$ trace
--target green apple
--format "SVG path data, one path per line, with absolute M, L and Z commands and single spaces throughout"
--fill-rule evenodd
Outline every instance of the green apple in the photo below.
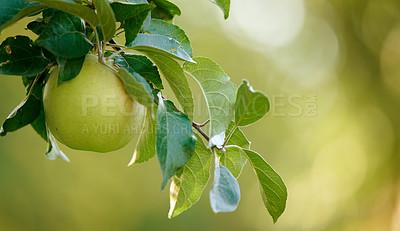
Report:
M 107 152 L 119 149 L 126 145 L 140 130 L 143 122 L 144 112 L 145 108 L 130 97 L 124 88 L 123 84 L 115 71 L 103 64 L 98 62 L 98 57 L 93 55 L 87 55 L 81 70 L 79 74 L 73 79 L 58 85 L 58 67 L 53 69 L 51 73 L 44 89 L 43 101 L 45 114 L 46 123 L 51 132 L 57 140 L 69 147 L 75 149 L 102 152 Z

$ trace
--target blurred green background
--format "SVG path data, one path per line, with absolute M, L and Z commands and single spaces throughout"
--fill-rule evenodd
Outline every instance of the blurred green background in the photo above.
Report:
M 247 165 L 239 180 L 242 196 L 237 212 L 213 215 L 209 205 L 208 186 L 199 202 L 190 209 L 172 220 L 167 219 L 169 204 L 168 189 L 160 193 L 161 174 L 156 157 L 144 164 L 127 167 L 134 148 L 134 142 L 122 150 L 107 154 L 77 151 L 61 146 L 72 162 L 50 161 L 44 158 L 46 144 L 29 126 L 0 139 L 0 230 L 233 230 L 286 230 L 341 230 L 400 231 L 400 31 L 400 2 L 396 0 L 314 0 L 232 0 L 231 15 L 226 22 L 218 8 L 206 1 L 193 1 L 175 0 L 184 13 L 174 21 L 189 34 L 196 56 L 207 56 L 218 62 L 238 86 L 245 77 L 257 89 L 266 93 L 273 104 L 269 114 L 255 125 L 243 128 L 255 149 L 280 173 L 288 187 L 289 195 L 286 211 L 274 225 L 261 200 L 257 183 L 251 168 Z M 20 77 L 0 76 L 0 119 L 4 120 L 25 95 Z M 24 29 L 27 21 L 23 21 L 6 30 L 0 37 L 1 41 L 14 34 L 30 34 Z M 196 120 L 201 123 L 207 116 L 203 99 L 196 95 L 195 100 L 197 104 Z

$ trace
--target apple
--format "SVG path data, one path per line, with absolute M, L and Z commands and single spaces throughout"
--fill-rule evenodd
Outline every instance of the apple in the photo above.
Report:
M 57 140 L 69 147 L 74 149 L 101 152 L 110 152 L 121 148 L 131 141 L 132 138 L 139 133 L 143 122 L 145 108 L 140 104 L 131 98 L 125 90 L 123 84 L 114 70 L 102 63 L 98 62 L 98 57 L 93 55 L 87 55 L 81 70 L 77 76 L 69 81 L 58 84 L 58 66 L 51 71 L 48 81 L 45 86 L 43 96 L 43 101 L 46 123 L 51 132 Z

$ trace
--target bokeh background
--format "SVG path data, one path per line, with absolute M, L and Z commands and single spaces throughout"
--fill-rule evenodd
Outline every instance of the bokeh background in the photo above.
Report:
M 265 92 L 272 102 L 272 109 L 268 115 L 255 125 L 243 129 L 252 143 L 252 148 L 260 153 L 280 174 L 287 184 L 289 193 L 286 211 L 274 225 L 261 200 L 258 185 L 251 168 L 247 165 L 239 180 L 242 196 L 238 209 L 234 213 L 213 214 L 209 206 L 208 187 L 199 202 L 190 209 L 172 220 L 167 219 L 169 204 L 168 189 L 160 193 L 161 173 L 156 158 L 139 165 L 127 167 L 134 148 L 134 142 L 122 150 L 106 154 L 78 151 L 60 145 L 72 162 L 50 161 L 44 158 L 46 144 L 29 126 L 0 138 L 0 230 L 24 231 L 31 230 L 219 230 L 243 231 L 273 230 L 282 231 L 345 230 L 400 231 L 400 225 L 400 2 L 396 0 L 245 0 L 232 0 L 230 19 L 225 21 L 220 10 L 206 0 L 198 1 L 175 0 L 184 13 L 174 21 L 187 32 L 191 40 L 195 55 L 211 57 L 221 65 L 235 83 L 239 85 L 242 79 L 248 79 L 255 89 Z M 0 76 L 0 119 L 4 120 L 12 109 L 23 99 L 25 93 L 20 77 Z M 27 21 L 22 21 L 4 32 L 0 37 L 1 41 L 10 35 L 30 33 L 24 29 Z M 196 95 L 195 100 L 197 104 L 196 119 L 200 123 L 207 117 L 203 99 Z

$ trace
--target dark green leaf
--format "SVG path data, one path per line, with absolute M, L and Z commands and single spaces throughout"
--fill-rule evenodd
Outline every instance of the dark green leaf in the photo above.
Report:
M 194 105 L 192 94 L 188 81 L 186 77 L 183 72 L 182 67 L 174 60 L 168 57 L 152 52 L 146 52 L 145 54 L 157 65 L 160 71 L 164 77 L 167 81 L 187 116 L 192 120 L 193 119 Z
M 253 151 L 244 149 L 248 159 L 252 166 L 258 178 L 259 182 L 261 186 L 261 194 L 265 205 L 268 211 L 272 217 L 274 222 L 274 224 L 284 211 L 286 206 L 287 196 L 287 189 L 282 179 L 262 157 L 257 153 Z
M 72 0 L 30 0 L 33 1 L 38 2 L 49 7 L 51 7 L 62 11 L 76 16 L 83 19 L 92 26 L 94 27 L 98 25 L 99 21 L 95 11 L 86 6 L 79 4 Z
M 150 0 L 150 3 L 152 3 L 156 5 L 156 8 L 153 9 L 151 14 L 153 18 L 156 18 L 165 20 L 169 20 L 173 19 L 175 15 L 176 15 L 180 16 L 181 14 L 179 7 L 172 3 L 166 0 Z
M 0 134 L 1 136 L 5 136 L 8 132 L 12 132 L 17 130 L 29 124 L 35 120 L 38 116 L 40 112 L 41 108 L 41 101 L 36 98 L 35 96 L 31 95 L 29 95 L 12 111 L 3 124 L 0 130 Z
M 245 126 L 253 123 L 257 121 L 263 117 L 270 109 L 270 103 L 268 98 L 260 91 L 256 91 L 249 85 L 248 81 L 244 80 L 239 88 L 237 93 L 235 107 L 235 121 L 237 126 Z
M 201 138 L 196 134 L 197 142 L 194 154 L 190 159 L 188 163 L 180 170 L 176 174 L 172 179 L 170 190 L 170 208 L 168 216 L 169 218 L 173 218 L 189 208 L 193 205 L 199 200 L 201 195 L 209 180 L 210 176 L 211 161 L 212 155 L 211 150 L 206 148 Z
M 38 134 L 46 141 L 48 141 L 47 134 L 47 130 L 45 121 L 45 117 L 43 105 L 42 103 L 40 112 L 38 116 L 35 120 L 31 122 L 31 125 Z
M 0 74 L 11 75 L 35 75 L 43 71 L 47 66 L 49 62 L 43 55 L 41 48 L 36 46 L 32 44 L 32 40 L 29 38 L 24 36 L 8 37 L 0 46 Z
M 191 123 L 187 116 L 181 112 L 177 110 L 172 102 L 168 100 L 163 100 L 159 93 L 159 103 L 157 113 L 157 128 L 156 149 L 158 158 L 162 173 L 162 184 L 161 189 L 164 189 L 170 178 L 176 174 L 178 170 L 182 168 L 189 160 L 192 156 L 194 152 L 197 140 L 191 128 Z
M 62 84 L 64 82 L 71 80 L 77 76 L 79 74 L 84 62 L 85 58 L 85 56 L 82 57 L 73 59 L 71 59 L 61 58 L 57 57 L 57 61 L 59 68 L 58 80 L 58 84 Z
M 56 56 L 66 58 L 79 58 L 86 55 L 92 47 L 93 45 L 87 38 L 85 34 L 85 30 L 84 25 L 81 19 L 73 15 L 62 12 L 58 12 L 53 16 L 50 19 L 49 23 L 39 37 L 34 43 L 38 45 L 45 48 L 55 54 Z
M 219 6 L 221 10 L 222 10 L 224 14 L 224 18 L 227 19 L 229 17 L 230 5 L 230 0 L 210 0 L 210 1 Z
M 230 212 L 235 211 L 237 207 L 240 199 L 240 190 L 239 185 L 236 179 L 229 170 L 225 167 L 219 164 L 217 158 L 215 158 L 215 163 L 214 180 L 212 188 L 210 191 L 210 199 L 211 207 L 214 213 L 225 212 Z
M 151 22 L 150 26 L 146 29 L 146 31 L 152 34 L 157 34 L 165 36 L 172 38 L 176 40 L 180 43 L 183 50 L 192 57 L 193 53 L 191 45 L 189 39 L 183 30 L 177 26 L 159 19 L 153 19 Z
M 114 62 L 115 60 L 115 63 L 128 69 L 129 70 L 131 69 L 139 74 L 146 79 L 149 83 L 153 84 L 156 88 L 160 89 L 164 89 L 158 70 L 156 65 L 151 62 L 146 56 L 135 54 L 124 53 L 115 57 Z
M 193 63 L 185 62 L 183 66 L 184 70 L 195 78 L 195 79 L 200 85 L 205 95 L 209 110 L 210 116 L 210 138 L 209 145 L 212 146 L 222 147 L 225 137 L 225 131 L 228 127 L 234 113 L 234 104 L 236 96 L 236 87 L 229 79 L 220 66 L 210 59 L 203 57 L 197 57 L 193 59 L 198 63 Z
M 156 138 L 157 130 L 156 119 L 154 119 L 153 120 L 151 111 L 147 110 L 146 111 L 145 119 L 144 121 L 142 129 L 140 133 L 140 136 L 138 140 L 134 154 L 129 164 L 130 165 L 144 162 L 152 158 L 156 153 Z
M 99 19 L 104 41 L 108 41 L 112 39 L 116 31 L 116 19 L 113 11 L 108 0 L 93 0 L 93 2 L 95 6 L 98 18 Z
M 9 26 L 23 18 L 32 14 L 39 12 L 48 7 L 38 4 L 39 3 L 30 2 L 22 0 L 2 0 L 0 4 L 0 32 Z
M 47 24 L 43 18 L 38 18 L 33 21 L 31 21 L 28 25 L 27 23 L 27 28 L 33 32 L 38 35 L 44 30 Z
M 143 52 L 153 52 L 161 54 L 172 58 L 176 58 L 185 61 L 194 62 L 188 53 L 182 49 L 180 43 L 174 39 L 166 36 L 154 34 L 138 34 L 137 38 L 130 44 L 127 45 L 128 48 L 132 48 L 138 51 Z
M 148 16 L 149 12 L 154 8 L 154 5 L 145 3 L 146 4 L 136 4 L 124 2 L 116 2 L 111 4 L 111 6 L 115 14 L 117 22 L 120 22 L 125 31 L 126 44 L 130 44 L 134 41 L 142 27 L 144 22 Z
M 124 85 L 124 87 L 128 94 L 129 94 L 139 103 L 146 107 L 151 111 L 153 110 L 153 97 L 151 89 L 149 85 L 144 78 L 137 73 L 133 71 L 128 70 L 124 67 L 120 67 L 118 71 L 120 78 Z
M 65 161 L 67 162 L 71 162 L 70 161 L 66 155 L 61 151 L 56 142 L 53 136 L 49 130 L 47 128 L 47 134 L 49 138 L 47 150 L 45 154 L 45 157 L 50 160 L 56 160 L 54 159 L 60 158 Z

